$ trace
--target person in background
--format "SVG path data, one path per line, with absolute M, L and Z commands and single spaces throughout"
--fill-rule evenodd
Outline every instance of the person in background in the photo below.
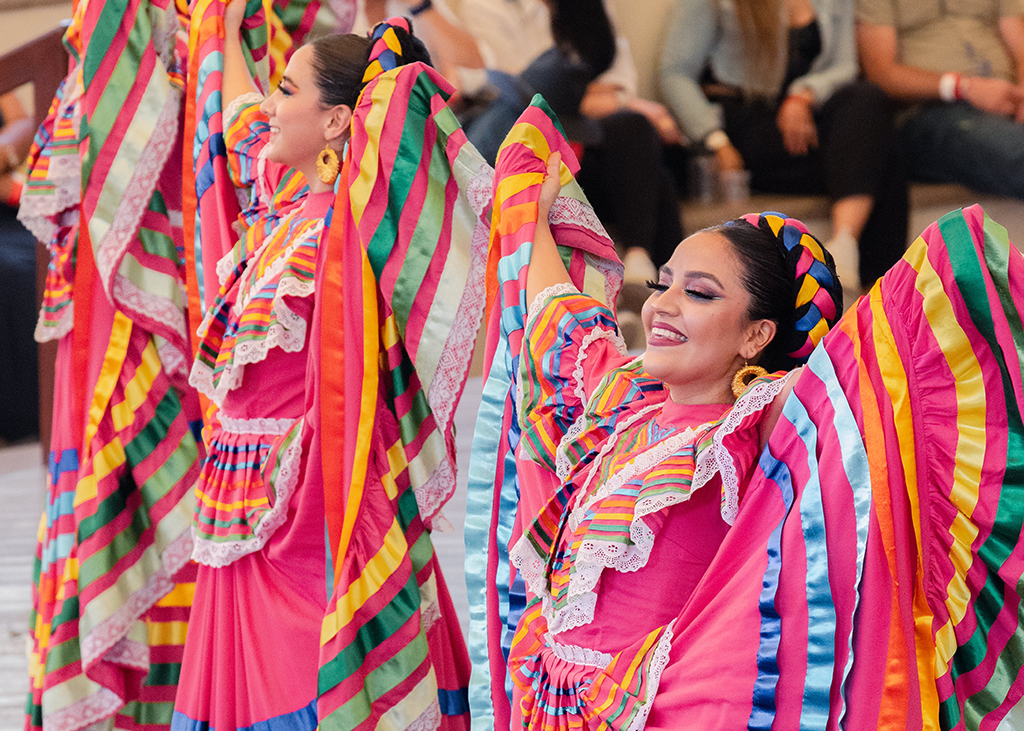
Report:
M 1021 84 L 1024 60 L 1024 0 L 949 0 L 939 3 L 916 0 L 856 0 L 857 44 L 865 76 L 905 105 L 900 130 L 913 177 L 931 181 L 960 183 L 982 192 L 1024 198 L 1024 88 Z
M 665 263 L 683 235 L 674 178 L 662 158 L 665 145 L 679 145 L 684 140 L 675 119 L 663 105 L 637 95 L 637 74 L 627 40 L 614 31 L 614 20 L 601 0 L 569 2 L 557 0 L 461 0 L 452 15 L 441 0 L 402 0 L 437 59 L 438 65 L 456 85 L 477 78 L 476 86 L 462 91 L 463 101 L 476 95 L 481 103 L 469 116 L 460 116 L 469 138 L 492 164 L 499 146 L 534 93 L 541 93 L 559 117 L 569 138 L 583 150 L 579 180 L 595 209 L 622 250 L 626 281 L 639 284 L 656 276 L 655 266 Z M 474 61 L 469 49 L 477 49 L 487 75 L 474 77 L 465 67 Z M 368 14 L 375 3 L 367 2 Z
M 713 151 L 721 170 L 750 169 L 752 188 L 769 193 L 828 194 L 832 199 L 832 249 L 846 293 L 859 294 L 898 260 L 906 245 L 908 218 L 907 179 L 894 132 L 889 102 L 876 86 L 857 81 L 852 5 L 838 0 L 677 0 L 663 51 L 661 74 L 662 93 L 686 135 Z
M 0 440 L 15 441 L 36 434 L 39 428 L 38 353 L 33 335 L 36 317 L 36 239 L 16 219 L 22 184 L 12 175 L 28 154 L 35 129 L 35 121 L 28 115 L 15 93 L 0 95 L 0 340 L 4 345 L 0 352 Z

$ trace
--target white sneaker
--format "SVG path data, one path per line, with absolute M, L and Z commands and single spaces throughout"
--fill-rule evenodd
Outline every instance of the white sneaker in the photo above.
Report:
M 648 280 L 657 281 L 657 271 L 647 252 L 642 249 L 633 247 L 629 249 L 623 258 L 624 272 L 624 283 L 643 283 Z

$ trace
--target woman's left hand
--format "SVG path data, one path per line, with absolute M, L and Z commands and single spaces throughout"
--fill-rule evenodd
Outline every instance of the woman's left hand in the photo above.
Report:
M 810 150 L 818 146 L 818 137 L 810 100 L 801 94 L 791 94 L 783 102 L 778 111 L 776 120 L 777 126 L 782 135 L 784 145 L 788 153 L 795 156 L 807 155 Z
M 538 204 L 538 222 L 546 222 L 549 212 L 561 189 L 560 175 L 561 157 L 560 152 L 552 152 L 547 161 L 547 166 Z

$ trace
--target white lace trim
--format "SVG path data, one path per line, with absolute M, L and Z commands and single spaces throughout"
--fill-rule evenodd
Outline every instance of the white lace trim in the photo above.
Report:
M 492 193 L 493 187 L 494 169 L 485 163 L 473 176 L 465 188 L 465 196 L 471 208 L 477 216 L 483 220 L 486 209 L 492 205 L 493 197 Z
M 601 272 L 604 276 L 606 305 L 616 312 L 615 304 L 622 289 L 624 268 L 621 262 L 617 260 L 611 260 L 596 256 L 584 251 L 584 259 L 586 263 Z
M 226 132 L 231 120 L 242 106 L 253 104 L 260 104 L 265 99 L 262 94 L 255 92 L 247 92 L 237 97 L 228 103 L 227 107 L 223 109 L 222 116 L 222 129 Z
M 153 47 L 165 68 L 169 70 L 176 66 L 174 57 L 175 43 L 174 43 L 180 24 L 174 4 L 170 3 L 166 9 L 161 9 L 155 5 L 150 7 L 151 33 L 151 40 Z
M 237 264 L 234 259 L 235 250 L 237 241 L 218 261 L 215 267 L 215 272 L 220 286 L 224 286 L 228 278 L 237 266 Z
M 186 318 L 183 309 L 170 298 L 142 289 L 134 282 L 119 273 L 115 273 L 110 283 L 113 298 L 131 313 L 142 316 L 158 326 L 162 325 L 180 338 L 181 342 L 188 342 L 188 336 Z
M 580 294 L 578 288 L 570 282 L 559 282 L 546 288 L 536 295 L 528 307 L 527 316 L 525 323 L 525 328 L 527 331 L 532 327 L 532 323 L 535 318 L 544 307 L 549 299 L 562 295 L 569 294 Z
M 585 647 L 574 645 L 558 643 L 549 632 L 546 639 L 553 654 L 563 661 L 579 665 L 599 668 L 603 670 L 611 663 L 614 658 L 611 654 Z
M 174 587 L 173 576 L 187 563 L 192 550 L 192 540 L 189 531 L 184 531 L 163 549 L 161 556 L 162 566 L 154 572 L 143 587 L 131 594 L 114 613 L 97 623 L 91 632 L 80 638 L 82 666 L 86 670 L 117 643 L 125 638 L 133 623 Z
M 575 384 L 573 392 L 584 406 L 588 402 L 585 388 L 583 362 L 587 356 L 587 351 L 592 344 L 598 340 L 605 339 L 612 343 L 621 355 L 626 356 L 626 347 L 624 341 L 616 332 L 599 327 L 595 327 L 583 337 L 578 353 L 577 362 L 572 375 Z M 555 466 L 557 475 L 561 481 L 567 480 L 573 465 L 569 456 L 568 447 L 581 436 L 585 429 L 587 421 L 586 408 L 582 413 L 577 417 L 559 442 L 556 452 Z
M 465 383 L 478 333 L 482 320 L 486 292 L 484 275 L 489 241 L 489 225 L 481 220 L 475 226 L 470 244 L 470 262 L 464 291 L 452 326 L 452 330 L 445 344 L 427 394 L 427 399 L 439 430 L 446 437 L 450 432 L 458 397 Z M 437 514 L 456 488 L 456 467 L 446 453 L 441 463 L 424 484 L 415 487 L 414 491 L 421 515 L 427 528 L 432 530 Z
M 607 340 L 613 345 L 621 356 L 627 356 L 627 349 L 624 341 L 617 332 L 597 326 L 588 331 L 581 341 L 575 368 L 573 372 L 574 388 L 574 393 L 581 403 L 586 404 L 587 398 L 585 388 L 583 363 L 587 356 L 589 347 L 595 342 L 602 339 Z
M 605 229 L 591 207 L 572 197 L 566 196 L 559 196 L 553 203 L 548 216 L 548 221 L 550 225 L 567 224 L 575 225 L 589 230 L 599 236 L 611 240 Z
M 114 715 L 124 705 L 125 699 L 120 698 L 115 692 L 103 686 L 92 686 L 99 688 L 95 692 L 61 709 L 47 712 L 43 719 L 43 731 L 79 731 L 87 728 Z
M 791 371 L 780 378 L 767 382 L 758 383 L 742 394 L 712 438 L 712 444 L 697 456 L 693 481 L 694 487 L 705 484 L 716 474 L 721 474 L 723 497 L 721 513 L 724 522 L 731 526 L 734 522 L 738 513 L 739 487 L 735 464 L 730 454 L 723 444 L 724 439 L 735 431 L 746 417 L 769 406 L 784 388 L 794 371 Z
M 324 219 L 317 219 L 312 227 L 294 239 L 284 252 L 268 265 L 263 274 L 252 285 L 247 288 L 243 298 L 236 301 L 233 306 L 236 315 L 240 315 L 258 293 L 268 284 L 276 280 L 280 280 L 278 292 L 275 302 L 282 294 L 280 287 L 290 281 L 300 283 L 292 276 L 281 280 L 281 276 L 294 253 L 299 247 L 312 241 L 318 241 L 324 228 Z M 275 231 L 285 228 L 290 231 L 291 226 L 301 209 L 297 208 L 285 216 L 281 220 L 275 227 Z M 260 258 L 270 242 L 273 232 L 263 243 L 248 261 L 256 261 Z M 313 282 L 308 283 L 309 293 L 312 293 Z
M 302 443 L 301 432 L 304 420 L 300 419 L 295 422 L 296 435 L 280 457 L 277 480 L 274 484 L 276 495 L 273 505 L 263 514 L 252 528 L 253 537 L 244 540 L 219 543 L 199 537 L 193 524 L 192 533 L 195 540 L 191 558 L 196 562 L 216 568 L 227 566 L 242 557 L 262 549 L 266 542 L 284 522 L 287 516 L 287 511 L 299 480 L 302 454 Z
M 172 376 L 178 376 L 185 377 L 188 373 L 189 358 L 175 345 L 161 336 L 154 336 L 158 344 L 157 349 L 164 372 Z
M 148 644 L 131 640 L 126 637 L 120 640 L 102 656 L 105 662 L 126 666 L 144 672 L 148 672 L 150 661 L 150 648 Z
M 424 632 L 428 631 L 442 616 L 440 605 L 438 601 L 434 600 L 425 607 L 421 608 L 421 622 Z
M 443 719 L 438 700 L 435 698 L 423 713 L 407 727 L 406 731 L 435 731 L 440 728 Z
M 221 431 L 228 434 L 243 435 L 270 435 L 279 436 L 287 433 L 296 422 L 298 418 L 249 418 L 236 418 L 218 415 Z
M 630 545 L 593 540 L 582 541 L 573 562 L 574 573 L 570 576 L 565 608 L 555 611 L 545 578 L 546 556 L 538 556 L 525 536 L 519 539 L 510 553 L 510 558 L 532 592 L 541 598 L 551 632 L 557 633 L 588 624 L 593 620 L 597 597 L 595 588 L 604 570 L 608 568 L 622 572 L 635 572 L 647 564 L 656 536 L 641 518 L 666 508 L 685 502 L 716 475 L 721 475 L 723 496 L 722 517 L 731 526 L 738 510 L 739 483 L 734 463 L 722 441 L 735 431 L 746 417 L 767 407 L 783 388 L 790 374 L 781 378 L 754 386 L 742 395 L 713 436 L 711 445 L 697 456 L 694 474 L 689 494 L 661 495 L 637 499 L 630 527 Z M 593 504 L 609 496 L 633 478 L 646 472 L 693 441 L 697 433 L 708 426 L 703 424 L 696 430 L 688 428 L 663 440 L 638 456 L 613 475 L 584 502 L 571 509 L 566 527 L 574 533 Z M 613 434 L 605 440 L 578 494 L 583 495 L 598 473 L 602 462 L 624 431 L 663 404 L 647 406 L 618 424 Z
M 315 281 L 303 281 L 289 277 L 279 282 L 271 308 L 272 322 L 264 339 L 236 343 L 232 352 L 232 359 L 222 370 L 219 382 L 215 385 L 213 370 L 199 360 L 194 361 L 188 382 L 220 406 L 228 393 L 241 385 L 246 365 L 263 361 L 275 346 L 285 352 L 299 352 L 305 347 L 307 327 L 306 319 L 290 310 L 283 298 L 290 296 L 302 298 L 312 296 L 315 291 Z M 198 330 L 200 337 L 205 335 L 218 308 L 211 306 Z M 286 260 L 300 242 L 296 242 L 287 253 L 273 263 L 281 262 L 278 273 L 283 270 Z M 245 301 L 250 301 L 253 293 L 259 291 L 259 283 L 265 284 L 271 280 L 266 274 L 250 291 Z M 253 256 L 258 257 L 263 247 Z M 322 229 L 322 222 L 316 229 Z M 239 307 L 236 301 L 234 308 Z
M 74 322 L 73 305 L 73 301 L 64 307 L 58 320 L 55 325 L 49 325 L 45 319 L 45 313 L 41 310 L 34 333 L 34 340 L 39 343 L 60 340 L 73 329 Z
M 64 211 L 77 207 L 81 201 L 81 161 L 78 154 L 49 156 L 46 181 L 55 185 L 54 191 L 47 195 L 26 195 L 27 187 L 23 189 L 17 219 L 42 242 L 52 241 L 59 229 L 51 219 Z M 64 118 L 70 105 L 77 104 L 82 92 L 74 81 L 79 71 L 74 70 L 65 82 L 65 92 L 54 118 L 54 130 L 58 121 Z M 77 133 L 79 127 L 80 114 L 73 114 L 73 123 Z
M 127 248 L 137 235 L 141 220 L 176 140 L 183 93 L 171 85 L 164 101 L 163 107 L 154 123 L 152 134 L 139 156 L 134 172 L 124 188 L 120 202 L 102 239 L 95 243 L 95 258 L 97 270 L 115 301 L 119 301 L 113 280 Z M 132 310 L 138 307 L 138 312 L 158 322 L 165 322 L 166 310 L 162 306 L 150 310 L 152 300 L 139 298 L 125 303 Z M 182 328 L 183 317 L 180 308 L 176 308 L 179 317 L 165 324 L 176 330 Z
M 647 685 L 647 697 L 644 703 L 639 705 L 637 712 L 626 731 L 642 731 L 645 727 L 656 696 L 659 688 L 662 675 L 668 664 L 673 636 L 673 624 L 669 624 L 665 629 L 654 651 L 648 676 Z
M 568 478 L 573 466 L 568 451 L 569 446 L 574 442 L 584 433 L 588 418 L 584 410 L 574 421 L 562 436 L 556 449 L 555 462 L 555 472 L 559 480 L 564 483 Z

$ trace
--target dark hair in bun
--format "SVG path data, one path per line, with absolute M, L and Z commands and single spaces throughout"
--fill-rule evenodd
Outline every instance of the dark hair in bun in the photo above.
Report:
M 321 102 L 326 108 L 342 104 L 355 108 L 359 95 L 366 84 L 364 76 L 377 40 L 373 37 L 366 37 L 354 34 L 324 36 L 311 42 L 313 52 L 312 63 L 315 82 L 320 93 Z M 411 33 L 411 24 L 403 18 L 409 29 L 399 22 L 392 23 L 390 19 L 381 25 L 392 29 L 401 46 L 401 52 L 394 55 L 397 66 L 419 61 L 431 66 L 430 55 L 423 43 Z
M 743 283 L 750 297 L 748 313 L 751 320 L 770 319 L 777 323 L 777 334 L 762 353 L 758 363 L 769 371 L 788 370 L 805 362 L 813 349 L 842 313 L 842 292 L 832 256 L 800 221 L 775 212 L 752 214 L 706 230 L 724 236 L 732 245 L 743 266 Z

